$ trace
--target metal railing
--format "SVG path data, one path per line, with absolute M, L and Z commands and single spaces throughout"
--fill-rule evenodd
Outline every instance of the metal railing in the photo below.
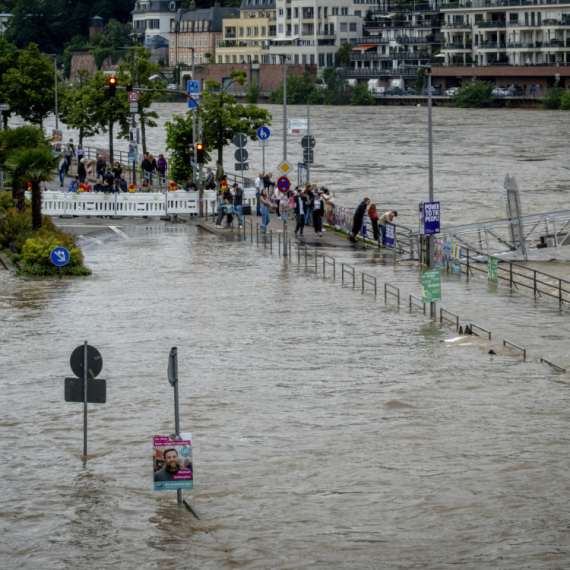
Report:
M 524 348 L 512 342 L 505 339 L 503 339 L 503 346 L 510 346 L 519 350 L 522 351 L 523 356 L 523 360 L 526 360 L 527 350 Z
M 478 329 L 479 331 L 487 333 L 489 341 L 490 340 L 491 340 L 492 335 L 491 331 L 480 326 L 472 322 L 471 321 L 470 326 L 472 333 L 478 336 L 482 336 L 476 332 L 475 333 L 474 328 Z
M 376 277 L 364 272 L 362 272 L 361 277 L 362 287 L 362 291 L 366 290 L 365 289 L 365 283 L 368 284 L 373 285 L 374 289 L 374 294 L 377 295 L 377 281 Z
M 440 307 L 440 323 L 443 323 L 444 320 L 449 322 L 455 325 L 457 332 L 459 329 L 459 317 L 457 314 L 453 313 L 452 312 Z M 450 316 L 454 317 L 454 319 L 450 319 L 447 315 L 451 315 Z
M 348 265 L 343 263 L 341 264 L 342 272 L 342 283 L 344 286 L 344 276 L 345 272 L 352 275 L 353 287 L 354 289 L 355 285 L 355 270 L 354 266 Z M 352 271 L 347 271 L 350 269 Z
M 427 304 L 423 302 L 420 298 L 412 294 L 409 294 L 409 309 L 411 313 L 412 308 L 420 306 L 423 310 L 424 316 L 426 313 L 426 308 Z M 420 305 L 414 304 L 412 300 L 412 299 L 416 300 Z
M 397 287 L 388 283 L 385 283 L 384 286 L 385 302 L 387 302 L 387 299 L 388 295 L 396 296 L 398 305 L 399 307 L 400 303 L 400 289 Z
M 545 363 L 557 370 L 564 373 L 567 372 L 565 368 L 549 360 L 542 357 L 541 356 L 540 361 L 541 363 Z

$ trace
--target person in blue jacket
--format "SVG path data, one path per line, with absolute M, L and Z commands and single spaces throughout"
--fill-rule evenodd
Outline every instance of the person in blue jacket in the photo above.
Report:
M 79 179 L 77 176 L 70 180 L 68 191 L 68 192 L 72 192 L 77 193 L 79 189 Z

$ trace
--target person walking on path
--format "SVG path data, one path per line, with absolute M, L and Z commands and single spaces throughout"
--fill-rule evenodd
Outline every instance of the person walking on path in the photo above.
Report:
M 303 236 L 303 232 L 305 224 L 304 222 L 305 218 L 305 213 L 306 203 L 305 201 L 306 197 L 303 191 L 299 191 L 294 199 L 295 201 L 296 224 L 295 235 L 297 235 L 298 231 L 300 236 Z
M 262 219 L 262 224 L 259 229 L 266 234 L 268 224 L 270 223 L 269 206 L 270 208 L 271 203 L 267 194 L 267 190 L 264 188 L 260 195 L 260 208 Z
M 105 173 L 106 169 L 106 164 L 107 164 L 102 155 L 99 155 L 98 158 L 96 165 L 97 178 L 102 178 Z
M 209 190 L 212 189 L 216 188 L 215 176 L 211 168 L 207 166 L 207 174 L 205 184 L 205 188 Z
M 163 154 L 160 154 L 157 163 L 158 178 L 159 186 L 162 186 L 162 182 L 166 182 L 166 174 L 168 166 L 167 162 Z
M 257 216 L 261 217 L 260 206 L 260 196 L 261 192 L 264 187 L 263 178 L 263 173 L 259 171 L 257 179 L 255 179 L 254 186 L 256 190 L 256 212 Z
M 64 155 L 66 159 L 66 173 L 67 175 L 71 167 L 72 161 L 74 155 L 74 151 L 72 145 L 69 143 L 67 143 L 66 147 L 63 152 Z
M 60 187 L 63 188 L 64 186 L 66 161 L 65 155 L 64 157 L 63 154 L 57 168 L 59 176 L 60 182 Z
M 143 160 L 141 164 L 141 168 L 143 172 L 145 177 L 149 180 L 149 184 L 152 185 L 152 170 L 153 172 L 152 162 L 149 154 L 145 154 Z
M 85 152 L 82 146 L 82 144 L 78 144 L 78 147 L 76 153 L 76 157 L 79 163 L 80 160 L 85 157 Z
M 322 237 L 322 220 L 324 213 L 324 201 L 321 195 L 315 190 L 312 204 L 313 212 L 313 224 L 315 233 L 318 237 Z
M 380 229 L 382 236 L 382 245 L 385 245 L 386 225 L 387 223 L 391 223 L 394 218 L 398 216 L 397 211 L 388 211 L 380 217 L 378 222 L 380 227 Z
M 377 212 L 375 204 L 371 204 L 368 211 L 370 216 L 373 232 L 373 237 L 375 241 L 378 241 L 380 234 L 378 223 L 379 218 Z
M 364 216 L 367 208 L 370 203 L 370 199 L 364 198 L 363 200 L 357 208 L 354 214 L 353 223 L 353 228 L 349 240 L 354 243 L 357 242 L 356 236 L 360 231 L 362 227 L 363 223 Z
M 85 161 L 84 157 L 79 159 L 78 168 L 78 173 L 79 181 L 80 183 L 84 183 L 87 176 L 87 173 L 85 165 Z
M 221 190 L 221 184 L 225 174 L 224 171 L 223 167 L 218 160 L 217 162 L 216 160 L 216 172 L 215 179 L 219 190 L 220 188 Z
M 242 213 L 243 193 L 243 189 L 239 187 L 237 182 L 233 184 L 234 196 L 234 201 L 233 203 L 235 212 L 238 218 L 239 228 L 243 228 L 243 217 Z

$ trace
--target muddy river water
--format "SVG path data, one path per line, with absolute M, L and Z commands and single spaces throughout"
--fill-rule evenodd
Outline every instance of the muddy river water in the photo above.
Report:
M 2 479 L 0 559 L 4 568 L 302 568 L 565 569 L 570 565 L 569 391 L 567 377 L 537 362 L 541 355 L 570 366 L 568 313 L 555 303 L 489 287 L 483 279 L 445 278 L 446 307 L 493 330 L 494 339 L 508 338 L 529 348 L 528 360 L 478 337 L 447 344 L 456 333 L 418 313 L 342 285 L 250 244 L 222 240 L 190 224 L 168 227 L 152 219 L 147 226 L 124 227 L 112 240 L 84 241 L 87 265 L 94 271 L 90 279 L 37 281 L 12 278 L 0 270 L 0 382 Z M 436 186 L 453 222 L 490 218 L 503 207 L 500 190 L 505 172 L 516 174 L 527 213 L 567 208 L 567 115 L 533 111 L 483 112 L 436 109 Z M 384 205 L 401 209 L 412 220 L 427 179 L 423 129 L 425 108 L 314 109 L 318 178 L 356 203 L 363 191 Z M 165 376 L 169 347 L 178 346 L 182 428 L 194 436 L 195 491 L 184 492 L 201 515 L 201 522 L 175 503 L 175 493 L 152 491 L 151 436 L 173 432 L 173 394 Z M 63 379 L 70 375 L 69 354 L 86 339 L 102 353 L 109 403 L 90 406 L 89 458 L 82 460 L 82 405 L 64 402 Z M 394 263 L 391 254 L 362 254 L 344 248 L 334 255 L 402 288 L 402 293 L 419 293 L 419 269 L 412 263 Z M 278 124 L 271 156 L 277 160 Z M 164 135 L 156 133 L 156 146 L 162 148 Z

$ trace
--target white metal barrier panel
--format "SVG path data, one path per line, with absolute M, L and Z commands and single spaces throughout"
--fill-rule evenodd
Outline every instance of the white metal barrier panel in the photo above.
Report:
M 109 215 L 114 215 L 130 217 L 159 216 L 171 214 L 188 214 L 199 215 L 199 203 L 197 194 L 181 191 L 162 193 L 127 193 L 115 194 L 59 192 L 50 190 L 42 192 L 42 214 L 55 216 L 62 215 L 88 216 Z M 31 200 L 31 193 L 26 192 L 26 197 Z

